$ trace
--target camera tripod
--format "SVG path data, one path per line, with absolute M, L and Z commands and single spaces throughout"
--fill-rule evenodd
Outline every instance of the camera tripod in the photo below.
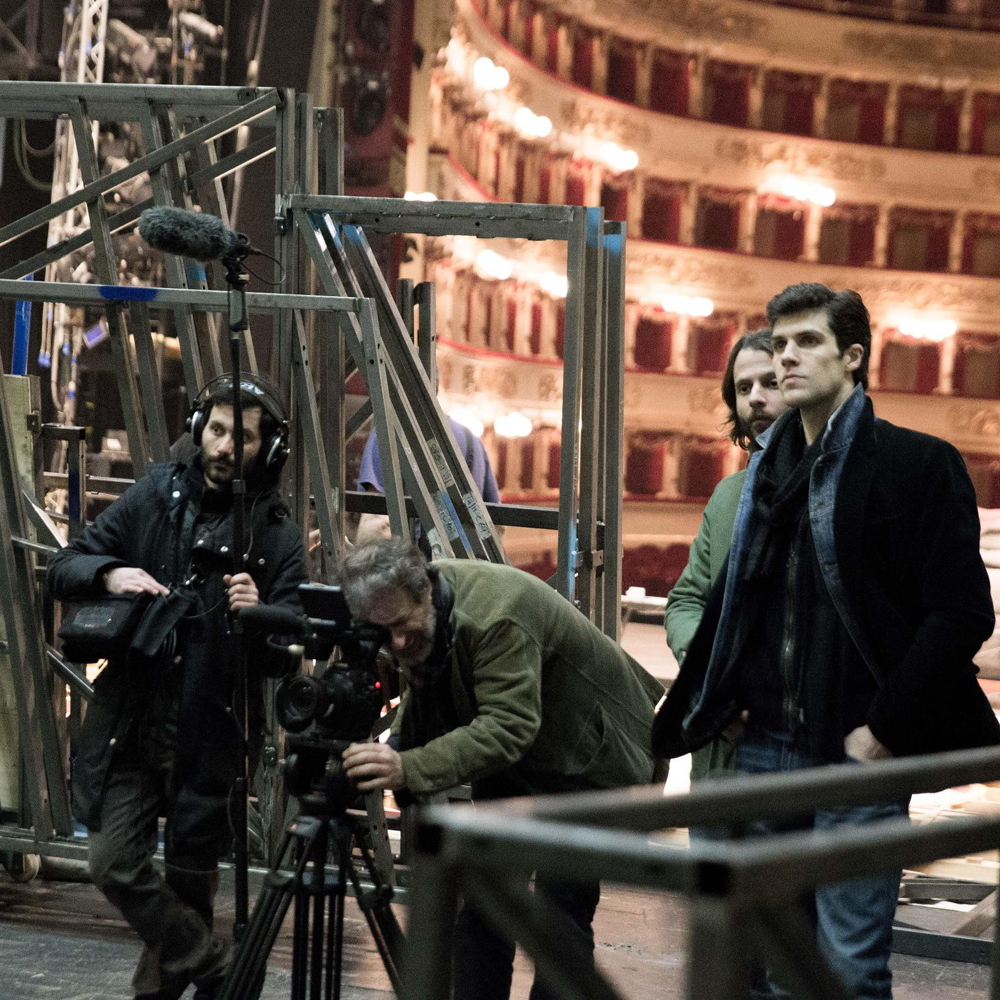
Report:
M 362 828 L 363 821 L 332 805 L 328 794 L 300 796 L 301 814 L 288 823 L 276 862 L 266 875 L 259 898 L 238 946 L 229 972 L 218 995 L 218 1000 L 257 1000 L 262 992 L 267 961 L 290 905 L 294 899 L 291 999 L 296 1000 L 339 1000 L 341 989 L 344 909 L 349 879 L 395 992 L 400 993 L 398 965 L 404 935 L 389 905 L 393 890 L 380 879 Z M 356 839 L 373 889 L 364 889 L 352 856 L 352 844 Z M 327 874 L 324 865 L 331 849 L 337 862 L 336 874 Z M 294 871 L 279 868 L 286 855 L 295 858 L 298 850 Z

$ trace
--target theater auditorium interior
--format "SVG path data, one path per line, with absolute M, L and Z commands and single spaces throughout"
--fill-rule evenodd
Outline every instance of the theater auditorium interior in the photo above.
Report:
M 544 582 L 589 621 L 593 641 L 615 642 L 669 693 L 687 659 L 663 625 L 669 597 L 706 536 L 717 488 L 769 453 L 730 434 L 739 407 L 722 396 L 743 337 L 770 325 L 768 304 L 784 289 L 807 282 L 858 293 L 870 317 L 866 394 L 878 420 L 947 442 L 962 477 L 957 501 L 933 466 L 914 470 L 901 507 L 878 513 L 878 579 L 958 554 L 939 539 L 980 533 L 962 552 L 960 589 L 975 575 L 987 612 L 1000 610 L 1000 0 L 164 0 L 0 0 L 0 987 L 7 1000 L 154 998 L 400 998 L 505 997 L 505 985 L 462 981 L 463 906 L 480 905 L 490 932 L 517 943 L 509 996 L 574 998 L 895 997 L 904 1000 L 1000 999 L 996 938 L 1000 863 L 1000 750 L 963 738 L 872 761 L 869 783 L 840 763 L 789 774 L 700 780 L 686 751 L 644 783 L 572 784 L 479 796 L 480 773 L 424 800 L 398 788 L 347 794 L 330 779 L 348 742 L 398 744 L 398 682 L 390 648 L 333 628 L 332 587 L 372 517 L 435 558 L 506 563 Z M 245 686 L 236 693 L 241 771 L 225 801 L 226 839 L 210 931 L 226 948 L 225 979 L 142 987 L 135 963 L 163 958 L 93 881 L 90 832 L 74 811 L 82 732 L 112 654 L 74 660 L 64 634 L 71 607 L 51 594 L 46 565 L 160 461 L 200 462 L 206 384 L 234 370 L 271 385 L 284 426 L 276 489 L 303 543 L 309 640 L 295 647 L 311 684 L 264 680 L 256 743 Z M 819 887 L 881 874 L 901 871 L 884 992 L 855 988 L 827 961 Z M 751 821 L 882 801 L 903 800 L 908 819 L 753 837 Z M 547 878 L 601 884 L 590 948 L 542 893 Z M 1000 624 L 956 664 L 983 702 L 1000 714 Z M 220 618 L 243 676 L 265 647 L 235 611 Z M 948 685 L 936 705 L 912 707 L 914 729 L 964 726 Z M 943 686 L 951 663 L 932 629 L 886 621 L 884 635 L 910 628 Z M 918 609 L 944 589 L 920 577 L 899 584 Z M 755 523 L 751 489 L 732 494 L 730 522 Z M 334 648 L 354 673 L 347 688 L 322 673 Z M 928 496 L 917 532 L 904 552 L 900 524 Z M 153 868 L 163 872 L 171 833 L 160 818 Z M 378 710 L 358 733 L 354 711 L 373 691 Z M 782 621 L 813 620 L 789 590 Z M 604 749 L 621 738 L 599 703 Z M 812 491 L 806 530 L 820 543 Z M 885 455 L 871 476 L 900 463 Z

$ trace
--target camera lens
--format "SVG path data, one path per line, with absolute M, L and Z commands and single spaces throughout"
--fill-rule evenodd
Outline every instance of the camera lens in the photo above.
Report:
M 301 732 L 315 719 L 321 717 L 326 712 L 328 701 L 328 694 L 323 685 L 314 676 L 301 675 L 282 683 L 278 688 L 276 700 L 276 710 L 280 724 L 289 732 Z

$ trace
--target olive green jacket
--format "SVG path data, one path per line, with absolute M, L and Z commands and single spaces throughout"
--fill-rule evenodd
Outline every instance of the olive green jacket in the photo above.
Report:
M 691 546 L 688 563 L 668 596 L 665 618 L 668 645 L 679 663 L 683 662 L 689 645 L 699 625 L 708 595 L 722 568 L 729 551 L 739 500 L 746 474 L 745 470 L 725 478 L 719 482 L 707 504 L 698 533 Z M 734 746 L 721 738 L 714 741 L 693 754 L 691 780 L 699 780 L 709 774 L 724 773 L 733 770 Z
M 472 560 L 444 560 L 431 564 L 455 592 L 449 623 L 451 631 L 450 665 L 452 697 L 460 727 L 400 755 L 407 789 L 417 796 L 427 795 L 511 769 L 529 789 L 540 792 L 612 788 L 651 782 L 663 766 L 649 752 L 654 707 L 664 692 L 660 684 L 576 608 L 541 580 L 514 568 Z

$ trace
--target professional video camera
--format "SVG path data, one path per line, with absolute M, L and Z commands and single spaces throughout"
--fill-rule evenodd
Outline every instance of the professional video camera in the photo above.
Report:
M 335 649 L 340 653 L 320 674 L 300 674 L 282 681 L 276 693 L 276 710 L 278 721 L 289 735 L 285 774 L 286 785 L 293 795 L 325 798 L 323 811 L 342 809 L 358 795 L 347 782 L 339 757 L 348 744 L 368 739 L 385 703 L 388 677 L 378 664 L 378 654 L 389 635 L 384 628 L 354 621 L 340 587 L 309 584 L 298 587 L 305 615 L 300 617 L 279 608 L 246 609 L 240 614 L 247 628 L 271 631 L 268 643 L 275 645 L 274 633 L 297 640 L 282 647 L 319 662 L 328 662 Z
M 345 897 L 350 882 L 394 988 L 399 992 L 398 957 L 402 948 L 403 933 L 390 907 L 393 891 L 381 878 L 374 862 L 370 828 L 363 814 L 350 808 L 360 795 L 347 779 L 341 755 L 350 743 L 368 740 L 381 713 L 389 677 L 380 663 L 379 652 L 389 637 L 386 629 L 353 620 L 339 586 L 303 585 L 298 588 L 305 615 L 300 616 L 285 609 L 265 606 L 244 609 L 238 614 L 246 630 L 268 633 L 268 641 L 299 656 L 330 663 L 316 675 L 300 674 L 282 681 L 276 694 L 276 716 L 288 734 L 284 775 L 287 789 L 299 802 L 299 813 L 289 822 L 277 859 L 268 874 L 218 1000 L 255 1000 L 260 996 L 269 954 L 292 900 L 296 900 L 293 958 L 292 1000 L 340 993 Z M 353 859 L 355 846 L 360 853 L 369 883 L 363 884 Z M 338 868 L 335 879 L 327 875 L 328 854 L 332 854 Z M 381 812 L 381 793 L 368 793 L 376 799 Z M 286 859 L 292 866 L 291 874 L 281 866 Z

